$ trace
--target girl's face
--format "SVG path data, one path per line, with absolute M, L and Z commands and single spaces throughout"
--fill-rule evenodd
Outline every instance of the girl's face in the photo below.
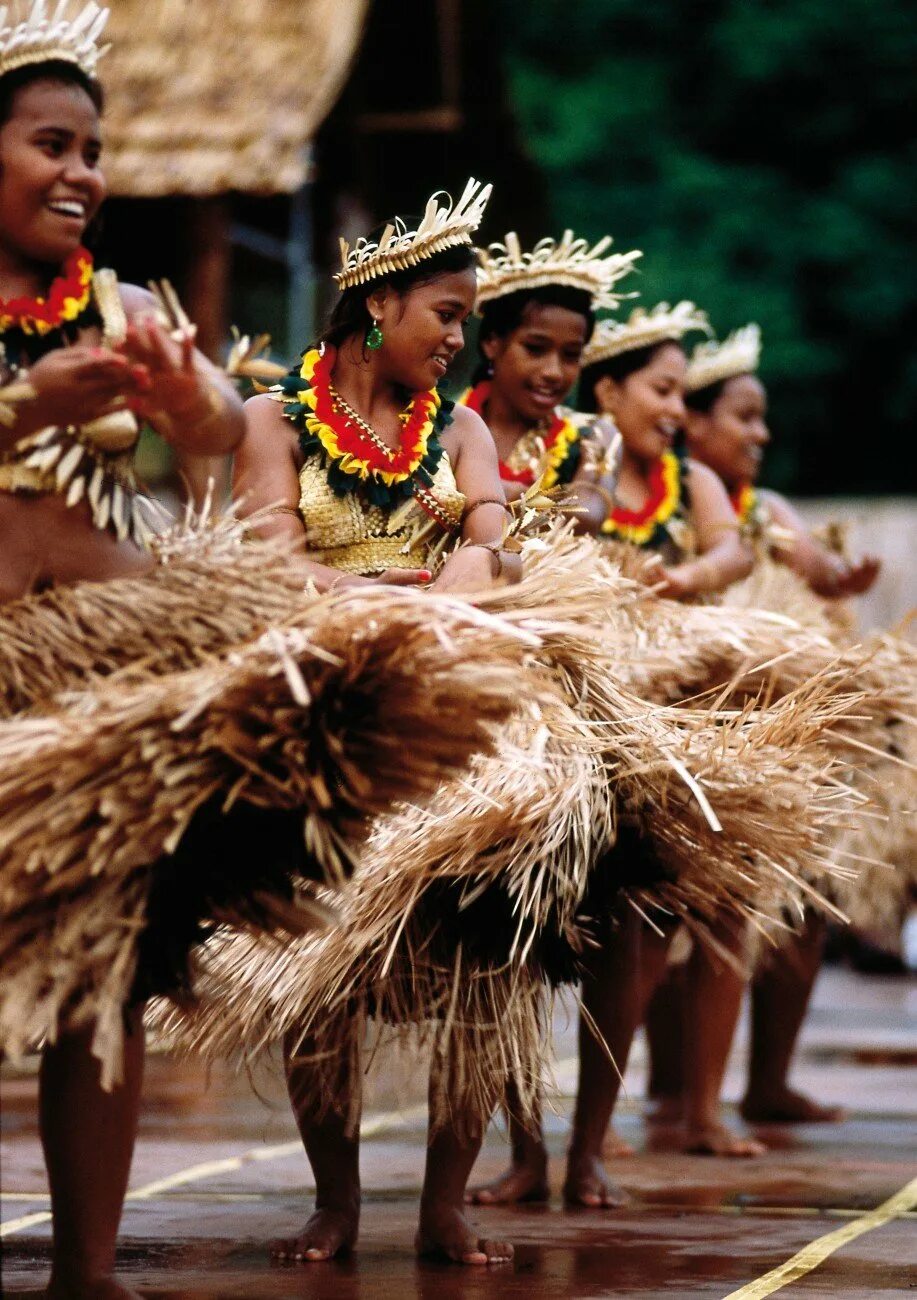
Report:
M 80 87 L 48 78 L 29 83 L 15 94 L 11 118 L 0 128 L 0 246 L 19 258 L 43 263 L 60 264 L 79 246 L 105 195 L 105 184 L 99 165 L 101 142 L 98 113 L 86 92 Z
M 481 348 L 493 367 L 493 384 L 522 419 L 531 424 L 536 424 L 550 417 L 555 407 L 568 395 L 579 375 L 583 350 L 587 341 L 587 321 L 582 315 L 568 308 L 553 305 L 531 304 L 527 309 L 522 323 L 504 338 L 493 336 L 482 340 Z
M 678 343 L 661 344 L 644 367 L 618 382 L 605 375 L 595 384 L 595 394 L 601 411 L 612 416 L 620 431 L 625 448 L 636 458 L 649 462 L 656 460 L 665 451 L 670 449 L 685 417 L 685 409 L 683 400 L 687 362 L 684 352 Z
M 750 374 L 735 377 L 727 381 L 708 413 L 687 410 L 685 426 L 691 452 L 708 465 L 731 487 L 756 480 L 759 475 L 764 449 L 770 439 L 766 418 L 767 403 L 765 388 L 755 376 Z
M 399 294 L 385 285 L 367 299 L 367 307 L 383 334 L 383 343 L 376 355 L 388 378 L 411 391 L 430 389 L 442 379 L 451 363 L 464 346 L 464 326 L 473 310 L 476 292 L 476 281 L 474 268 L 446 274 Z

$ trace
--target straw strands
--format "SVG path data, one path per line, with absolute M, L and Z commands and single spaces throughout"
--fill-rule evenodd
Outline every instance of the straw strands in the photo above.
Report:
M 272 628 L 258 639 L 186 671 L 126 682 L 111 676 L 97 688 L 60 697 L 51 712 L 13 717 L 0 725 L 0 1044 L 14 1054 L 43 1034 L 55 1034 L 62 1014 L 71 1023 L 98 1016 L 97 1048 L 110 1080 L 117 1077 L 121 1008 L 134 979 L 138 931 L 151 890 L 189 832 L 201 851 L 217 836 L 215 853 L 188 853 L 186 892 L 207 918 L 298 930 L 314 925 L 315 910 L 290 906 L 291 878 L 324 869 L 340 880 L 368 820 L 400 798 L 420 796 L 491 742 L 493 727 L 509 715 L 530 638 L 463 604 L 403 590 L 364 589 L 307 602 L 303 627 Z M 232 845 L 238 824 L 286 810 L 297 813 L 299 854 L 291 860 L 289 818 L 259 845 L 257 825 Z M 109 599 L 109 587 L 88 585 L 71 591 L 90 627 L 93 598 Z

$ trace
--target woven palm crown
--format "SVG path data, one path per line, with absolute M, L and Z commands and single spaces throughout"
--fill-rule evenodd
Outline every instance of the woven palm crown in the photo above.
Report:
M 760 362 L 761 346 L 761 331 L 757 324 L 752 323 L 736 330 L 720 343 L 714 339 L 698 344 L 695 348 L 688 364 L 686 386 L 687 392 L 695 392 L 740 375 L 756 373 Z
M 597 326 L 583 356 L 583 366 L 588 367 L 621 354 L 668 341 L 678 341 L 688 332 L 700 330 L 708 334 L 711 332 L 706 313 L 700 310 L 692 302 L 682 301 L 673 306 L 662 302 L 650 311 L 637 307 L 626 321 L 602 320 Z
M 53 61 L 62 61 L 74 64 L 89 77 L 94 76 L 97 62 L 109 47 L 99 45 L 99 38 L 108 20 L 109 10 L 92 2 L 88 3 L 70 20 L 67 15 L 71 0 L 59 0 L 50 15 L 46 0 L 20 0 L 11 6 L 0 6 L 0 76 L 25 66 Z
M 493 187 L 472 179 L 467 183 L 459 201 L 453 205 L 450 196 L 440 190 L 429 199 L 423 217 L 416 230 L 409 230 L 400 218 L 388 224 L 377 244 L 361 237 L 352 248 L 343 237 L 340 241 L 342 270 L 333 276 L 342 291 L 352 287 L 408 268 L 452 247 L 471 244 L 473 236 L 480 224 Z
M 613 286 L 633 269 L 633 264 L 642 254 L 636 250 L 625 253 L 607 253 L 613 241 L 607 235 L 591 248 L 586 239 L 574 237 L 572 230 L 566 230 L 559 242 L 550 237 L 540 240 L 531 251 L 523 251 L 517 233 L 508 231 L 503 244 L 495 243 L 478 250 L 478 307 L 488 302 L 521 290 L 561 285 L 583 290 L 591 296 L 593 309 L 615 307 L 625 295 L 613 293 Z

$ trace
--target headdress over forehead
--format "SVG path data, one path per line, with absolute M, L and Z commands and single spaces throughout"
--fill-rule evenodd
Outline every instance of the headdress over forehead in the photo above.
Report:
M 353 248 L 342 238 L 340 242 L 342 269 L 334 277 L 341 291 L 404 270 L 452 247 L 471 244 L 473 236 L 480 224 L 493 187 L 472 179 L 468 181 L 459 201 L 453 205 L 450 196 L 440 190 L 428 200 L 424 215 L 416 230 L 409 230 L 400 218 L 386 226 L 378 243 L 359 238 Z
M 636 250 L 625 253 L 607 253 L 613 241 L 608 235 L 590 248 L 587 240 L 574 237 L 572 230 L 567 230 L 559 242 L 550 237 L 540 240 L 531 251 L 523 251 L 516 232 L 507 233 L 504 244 L 496 243 L 478 251 L 478 306 L 518 291 L 560 285 L 583 290 L 591 296 L 593 309 L 614 307 L 627 295 L 614 294 L 613 286 L 633 269 L 633 264 L 642 254 Z
M 695 392 L 740 375 L 753 374 L 759 368 L 761 349 L 761 332 L 758 324 L 752 323 L 733 332 L 721 342 L 712 339 L 697 345 L 689 361 L 686 378 L 686 391 Z
M 673 306 L 662 302 L 650 311 L 636 307 L 626 321 L 603 320 L 597 326 L 583 356 L 583 366 L 587 367 L 622 354 L 670 341 L 680 341 L 686 333 L 697 330 L 710 334 L 710 328 L 706 313 L 698 309 L 693 302 L 682 301 Z
M 109 47 L 99 45 L 99 39 L 109 17 L 109 10 L 90 1 L 71 19 L 67 15 L 71 0 L 59 0 L 49 17 L 47 0 L 18 0 L 14 5 L 0 5 L 0 77 L 22 67 L 54 61 L 61 61 L 73 64 L 89 77 L 94 77 L 97 63 Z

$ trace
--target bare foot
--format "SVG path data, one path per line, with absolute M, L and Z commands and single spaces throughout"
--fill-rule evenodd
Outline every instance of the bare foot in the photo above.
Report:
M 683 1102 L 681 1096 L 662 1096 L 651 1098 L 646 1114 L 646 1119 L 649 1123 L 661 1125 L 668 1125 L 680 1123 L 683 1117 Z
M 701 1126 L 686 1126 L 682 1149 L 687 1153 L 702 1154 L 740 1158 L 756 1157 L 764 1154 L 768 1148 L 762 1143 L 750 1138 L 743 1138 L 733 1133 L 724 1125 L 717 1123 L 712 1123 Z
M 847 1118 L 847 1112 L 843 1107 L 823 1105 L 804 1095 L 785 1086 L 765 1093 L 748 1093 L 741 1107 L 741 1115 L 748 1121 L 763 1123 L 838 1123 Z
M 635 1148 L 620 1135 L 614 1127 L 610 1126 L 603 1141 L 602 1154 L 603 1159 L 624 1158 L 635 1155 Z
M 52 1279 L 45 1293 L 46 1300 L 143 1300 L 139 1293 L 122 1285 L 114 1277 L 104 1277 L 91 1280 L 80 1281 L 70 1278 L 59 1281 Z
M 465 1204 L 489 1205 L 545 1202 L 549 1199 L 550 1193 L 546 1175 L 546 1160 L 535 1163 L 514 1162 L 505 1172 L 492 1182 L 466 1191 Z
M 514 1247 L 508 1242 L 478 1237 L 474 1228 L 465 1217 L 460 1208 L 440 1203 L 426 1204 L 422 1202 L 419 1227 L 415 1240 L 416 1252 L 422 1256 L 431 1256 L 466 1265 L 502 1264 L 513 1260 Z
M 608 1176 L 600 1158 L 589 1155 L 575 1155 L 571 1153 L 568 1158 L 567 1174 L 563 1190 L 565 1205 L 589 1208 L 618 1208 L 627 1203 L 628 1197 Z
M 340 1253 L 352 1250 L 356 1242 L 359 1223 L 359 1206 L 345 1210 L 326 1208 L 318 1208 L 308 1220 L 302 1232 L 297 1238 L 273 1241 L 271 1245 L 271 1258 L 281 1262 L 317 1262 L 329 1260 Z

